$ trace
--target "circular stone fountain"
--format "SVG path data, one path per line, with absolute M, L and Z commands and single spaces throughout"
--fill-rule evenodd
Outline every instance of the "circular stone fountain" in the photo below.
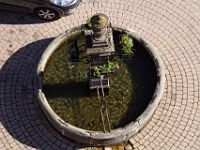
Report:
M 114 45 L 115 49 L 120 49 L 120 42 L 118 37 L 123 33 L 127 34 L 133 39 L 135 52 L 132 60 L 124 63 L 120 60 L 118 60 L 119 66 L 123 66 L 120 74 L 110 79 L 110 88 L 109 93 L 105 97 L 107 102 L 110 118 L 110 129 L 106 130 L 102 128 L 98 102 L 98 96 L 94 95 L 95 92 L 91 92 L 87 86 L 86 78 L 88 75 L 87 70 L 76 62 L 70 63 L 69 58 L 68 49 L 70 49 L 69 44 L 76 39 L 80 39 L 84 33 L 88 32 L 84 25 L 68 30 L 54 39 L 46 49 L 43 54 L 38 65 L 35 83 L 38 95 L 39 103 L 45 115 L 50 123 L 63 135 L 75 141 L 93 146 L 104 146 L 118 144 L 126 141 L 146 125 L 152 116 L 161 98 L 163 92 L 165 79 L 163 64 L 156 50 L 147 42 L 137 35 L 134 31 L 115 26 L 112 27 L 113 33 Z M 83 60 L 82 64 L 86 64 L 87 60 Z

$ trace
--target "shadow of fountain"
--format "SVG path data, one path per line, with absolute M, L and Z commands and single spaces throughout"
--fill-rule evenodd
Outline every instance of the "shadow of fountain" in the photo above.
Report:
M 62 136 L 48 123 L 41 110 L 37 101 L 35 94 L 34 84 L 33 83 L 37 64 L 43 52 L 43 51 L 52 40 L 51 38 L 33 42 L 20 49 L 15 53 L 7 60 L 3 66 L 0 71 L 0 121 L 3 126 L 6 130 L 13 138 L 26 146 L 29 146 L 38 149 L 75 149 L 75 145 L 71 142 Z
M 88 84 L 87 82 L 67 82 L 69 83 L 58 84 L 48 85 L 50 84 L 43 85 L 43 91 L 47 97 L 47 99 L 66 98 L 65 99 L 71 98 L 69 99 L 74 99 L 87 96 L 89 95 L 89 91 Z M 75 89 L 77 90 L 74 90 Z
M 139 41 L 134 40 L 134 47 L 136 50 L 134 53 L 134 57 L 132 61 L 126 63 L 131 73 L 132 83 L 133 87 L 132 100 L 129 102 L 128 107 L 126 112 L 122 118 L 119 122 L 118 127 L 122 127 L 133 121 L 135 121 L 144 111 L 145 110 L 152 99 L 156 87 L 157 81 L 157 75 L 156 68 L 153 61 L 151 57 L 145 49 L 145 47 L 138 42 Z

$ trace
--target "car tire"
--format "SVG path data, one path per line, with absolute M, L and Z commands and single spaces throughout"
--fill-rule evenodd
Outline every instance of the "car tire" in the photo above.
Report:
M 55 20 L 56 20 L 60 18 L 59 13 L 56 11 L 50 8 L 37 8 L 34 12 L 38 17 L 44 20 L 50 20 L 48 21 Z

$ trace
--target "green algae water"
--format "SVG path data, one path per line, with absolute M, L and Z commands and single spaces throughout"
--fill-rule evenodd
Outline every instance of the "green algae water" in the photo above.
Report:
M 66 42 L 58 49 L 54 53 L 49 60 L 44 72 L 43 81 L 43 89 L 48 101 L 50 105 L 57 115 L 70 124 L 84 129 L 98 131 L 102 131 L 103 127 L 100 112 L 100 106 L 96 91 L 91 92 L 89 88 L 89 84 L 87 76 L 87 73 L 89 66 L 84 60 L 82 62 L 72 63 L 69 60 L 69 43 L 74 40 L 72 39 Z M 131 122 L 137 119 L 137 118 L 147 106 L 150 101 L 154 91 L 156 83 L 156 74 L 154 65 L 149 56 L 141 45 L 135 41 L 135 47 L 136 51 L 133 60 L 125 63 L 118 59 L 115 60 L 120 67 L 118 75 L 110 77 L 110 88 L 109 92 L 105 97 L 106 102 L 111 125 L 111 129 L 122 127 Z M 115 32 L 113 37 L 117 36 Z

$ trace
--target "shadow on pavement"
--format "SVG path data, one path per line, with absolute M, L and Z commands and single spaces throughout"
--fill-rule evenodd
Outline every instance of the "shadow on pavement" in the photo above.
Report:
M 57 132 L 47 121 L 42 112 L 40 108 L 35 94 L 34 83 L 34 78 L 37 64 L 44 50 L 53 38 L 49 39 L 45 39 L 33 42 L 21 48 L 8 59 L 3 66 L 0 71 L 0 121 L 6 130 L 13 138 L 26 146 L 29 146 L 38 149 L 76 149 L 75 143 L 73 143 L 66 139 Z
M 35 15 L 30 13 L 26 13 L 16 12 L 4 10 L 0 10 L 0 24 L 35 24 L 49 22 L 44 20 L 43 20 L 39 18 Z

